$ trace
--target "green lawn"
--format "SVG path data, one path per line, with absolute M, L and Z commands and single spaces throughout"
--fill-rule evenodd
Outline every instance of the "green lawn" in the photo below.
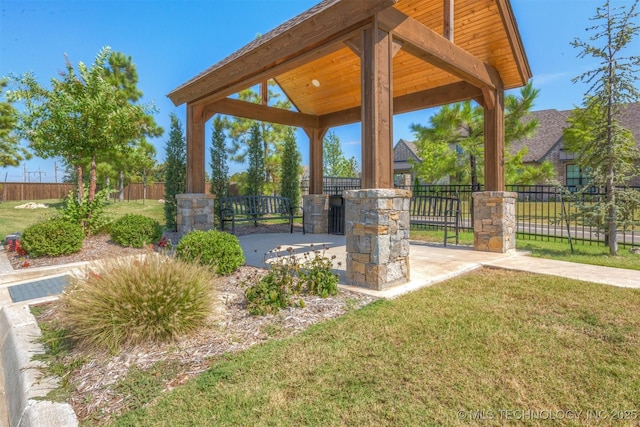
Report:
M 263 425 L 381 426 L 465 425 L 478 416 L 493 425 L 518 421 L 519 414 L 560 417 L 573 410 L 577 419 L 556 419 L 555 424 L 572 425 L 597 422 L 586 418 L 597 410 L 607 424 L 618 411 L 630 411 L 625 416 L 639 418 L 640 353 L 640 290 L 623 289 L 560 278 L 496 270 L 480 270 L 390 301 L 381 301 L 337 319 L 320 324 L 293 338 L 276 341 L 214 360 L 209 370 L 183 386 L 145 398 L 155 403 L 130 411 L 111 424 L 120 426 Z M 142 385 L 158 377 L 157 369 L 146 379 L 137 371 L 135 381 Z M 550 421 L 528 420 L 521 424 L 536 425 Z
M 55 210 L 62 207 L 62 200 L 43 200 L 32 202 L 49 205 L 48 209 L 15 209 L 16 206 L 22 205 L 29 202 L 17 202 L 13 201 L 0 203 L 0 238 L 17 231 L 22 231 L 28 226 L 55 214 Z M 155 219 L 161 224 L 165 225 L 164 212 L 164 205 L 155 200 L 147 200 L 143 203 L 142 201 L 118 202 L 110 202 L 105 210 L 115 218 L 131 213 L 146 215 Z

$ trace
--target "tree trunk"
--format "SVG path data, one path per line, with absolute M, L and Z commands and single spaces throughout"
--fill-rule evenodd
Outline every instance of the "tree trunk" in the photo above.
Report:
M 97 181 L 96 164 L 95 156 L 94 154 L 91 158 L 90 175 L 90 181 L 88 199 L 89 202 L 93 202 L 95 198 L 96 189 L 97 185 Z
M 76 169 L 77 173 L 77 183 L 78 187 L 77 194 L 78 203 L 81 204 L 83 199 L 84 194 L 83 193 L 84 188 L 83 187 L 83 170 L 81 165 L 78 165 Z
M 472 191 L 477 192 L 475 191 L 480 191 L 480 187 L 478 182 L 477 171 L 477 165 L 476 156 L 471 154 L 470 155 L 470 161 L 471 177 L 471 181 Z
M 147 192 L 147 178 L 146 169 L 143 173 L 143 206 L 145 203 Z
M 122 202 L 124 201 L 124 173 L 121 169 L 119 172 L 119 201 Z

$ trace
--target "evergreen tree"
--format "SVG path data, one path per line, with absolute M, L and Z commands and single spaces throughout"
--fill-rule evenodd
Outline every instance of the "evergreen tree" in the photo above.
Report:
M 249 167 L 247 171 L 247 185 L 246 189 L 247 195 L 262 195 L 264 187 L 265 181 L 264 155 L 260 130 L 258 123 L 254 123 L 250 128 L 249 146 L 247 155 L 249 162 Z
M 329 177 L 358 177 L 359 174 L 357 162 L 354 157 L 347 159 L 344 155 L 339 137 L 335 133 L 331 132 L 323 139 L 323 175 Z
M 19 145 L 20 139 L 16 131 L 18 123 L 18 113 L 11 103 L 0 101 L 0 167 L 14 166 L 18 166 L 22 160 L 31 158 L 31 154 L 24 148 Z M 4 88 L 8 85 L 6 79 L 0 79 L 0 93 L 4 92 Z
M 640 92 L 636 85 L 640 68 L 640 55 L 625 55 L 629 52 L 638 53 L 637 44 L 634 51 L 632 41 L 640 31 L 640 27 L 633 21 L 639 14 L 636 10 L 638 4 L 637 0 L 626 11 L 625 7 L 613 8 L 609 1 L 597 9 L 596 15 L 591 20 L 600 22 L 588 29 L 594 32 L 588 43 L 577 38 L 571 43 L 573 47 L 580 49 L 579 58 L 590 57 L 597 61 L 597 67 L 573 79 L 591 84 L 583 100 L 584 108 L 575 110 L 569 120 L 571 127 L 565 131 L 565 147 L 577 155 L 577 161 L 583 170 L 591 171 L 591 185 L 604 187 L 606 194 L 606 203 L 599 206 L 600 216 L 604 220 L 610 255 L 616 255 L 618 250 L 617 228 L 619 220 L 618 216 L 619 212 L 616 185 L 626 184 L 629 178 L 640 173 L 637 166 L 640 156 L 631 132 L 619 125 L 618 120 L 620 113 L 626 104 L 640 100 Z M 629 195 L 623 195 L 624 199 L 634 199 Z
M 212 143 L 210 149 L 210 166 L 212 170 L 210 184 L 210 192 L 215 195 L 217 200 L 228 195 L 229 179 L 228 175 L 229 171 L 227 163 L 226 138 L 224 133 L 225 123 L 221 116 L 216 116 L 213 121 L 212 126 Z M 219 217 L 218 203 L 216 202 L 215 216 Z
M 176 114 L 171 112 L 170 118 L 171 122 L 171 126 L 165 152 L 166 153 L 165 166 L 165 203 L 164 208 L 167 230 L 175 231 L 177 228 L 177 203 L 175 195 L 184 193 L 186 189 L 186 144 L 182 126 Z
M 281 181 L 280 196 L 287 197 L 291 200 L 292 206 L 299 206 L 300 200 L 300 181 L 299 179 L 301 167 L 300 168 L 301 156 L 297 148 L 297 144 L 293 129 L 292 127 L 285 137 L 283 150 L 282 163 Z
M 484 109 L 467 101 L 442 107 L 430 120 L 430 127 L 412 123 L 411 128 L 416 136 L 416 144 L 422 163 L 415 166 L 417 175 L 426 181 L 433 182 L 449 175 L 454 183 L 470 183 L 474 190 L 478 190 L 483 179 L 484 165 Z M 541 166 L 524 166 L 523 161 L 526 148 L 513 155 L 507 149 L 513 141 L 531 137 L 538 126 L 537 119 L 526 119 L 538 92 L 530 83 L 521 89 L 519 96 L 509 95 L 505 96 L 505 112 L 504 123 L 505 131 L 505 180 L 511 184 L 532 184 L 553 178 L 553 166 L 545 163 Z M 524 179 L 534 179 L 538 182 L 525 182 Z

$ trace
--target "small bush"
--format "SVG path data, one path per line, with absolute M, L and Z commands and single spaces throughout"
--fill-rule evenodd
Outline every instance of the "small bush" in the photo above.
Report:
M 63 202 L 63 206 L 59 213 L 60 217 L 69 222 L 73 222 L 79 224 L 82 228 L 85 235 L 98 234 L 98 233 L 107 232 L 112 219 L 105 210 L 107 203 L 109 193 L 108 189 L 104 189 L 96 193 L 93 201 L 88 202 L 88 189 L 84 187 L 82 200 L 78 202 L 78 197 L 76 191 L 71 191 L 67 196 Z
M 61 320 L 72 336 L 81 342 L 117 353 L 123 345 L 172 340 L 203 325 L 211 310 L 213 294 L 211 275 L 208 269 L 165 257 L 150 255 L 142 259 L 112 259 L 90 274 L 87 280 L 74 280 L 61 297 L 59 308 Z
M 155 220 L 144 215 L 128 214 L 113 222 L 111 226 L 110 236 L 113 241 L 123 246 L 140 248 L 152 243 L 160 238 L 162 234 L 162 229 L 159 223 Z
M 71 254 L 79 251 L 82 247 L 84 236 L 82 228 L 79 224 L 66 221 L 60 218 L 54 218 L 31 225 L 24 230 L 21 236 L 21 246 L 25 250 L 33 257 L 48 256 L 58 256 Z
M 328 259 L 320 249 L 304 253 L 302 263 L 291 247 L 286 249 L 287 255 L 282 255 L 280 246 L 276 250 L 269 252 L 275 257 L 270 264 L 270 270 L 258 282 L 248 286 L 244 293 L 247 300 L 247 308 L 250 314 L 257 315 L 275 314 L 281 309 L 294 305 L 304 308 L 304 301 L 300 299 L 294 303 L 294 297 L 303 293 L 325 297 L 337 295 L 339 276 L 333 272 L 333 260 L 335 256 Z
M 296 277 L 296 272 L 298 268 L 297 260 L 294 256 L 282 257 L 279 252 L 276 252 L 276 259 L 271 263 L 269 271 L 256 283 L 248 287 L 245 291 L 245 296 L 247 300 L 247 308 L 250 314 L 256 315 L 277 314 L 280 309 L 288 307 L 294 304 L 292 296 L 300 293 L 299 283 Z M 301 299 L 298 305 L 304 305 Z
M 189 233 L 181 238 L 176 248 L 176 254 L 178 258 L 187 262 L 198 262 L 203 265 L 215 267 L 216 273 L 223 275 L 232 273 L 245 263 L 245 259 L 242 249 L 236 236 L 215 230 L 203 231 L 196 230 Z
M 306 287 L 308 293 L 317 295 L 323 298 L 330 296 L 334 296 L 338 294 L 338 288 L 339 276 L 333 272 L 333 260 L 336 257 L 328 258 L 320 251 L 316 250 L 312 258 L 309 253 L 305 253 L 305 260 L 303 267 L 300 271 L 300 279 Z

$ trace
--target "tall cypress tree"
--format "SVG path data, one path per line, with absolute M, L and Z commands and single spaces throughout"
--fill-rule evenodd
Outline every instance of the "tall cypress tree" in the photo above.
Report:
M 282 167 L 280 192 L 281 196 L 289 198 L 293 206 L 299 206 L 300 196 L 300 184 L 299 180 L 301 156 L 297 148 L 297 144 L 293 128 L 290 128 L 285 136 L 282 158 Z
M 262 139 L 258 123 L 254 123 L 250 128 L 249 146 L 247 154 L 249 162 L 249 167 L 247 171 L 247 180 L 246 195 L 262 195 L 264 187 L 265 181 L 264 154 L 262 144 Z
M 166 223 L 166 230 L 176 231 L 177 227 L 177 202 L 175 196 L 185 192 L 186 188 L 186 143 L 181 123 L 175 113 L 171 113 L 170 117 L 171 123 L 169 138 L 166 145 L 165 176 L 165 203 L 164 207 Z
M 215 116 L 212 126 L 212 142 L 210 150 L 210 158 L 211 156 L 210 166 L 212 170 L 211 175 L 210 192 L 216 196 L 216 203 L 215 216 L 219 216 L 218 204 L 217 200 L 228 195 L 229 178 L 228 173 L 229 171 L 227 163 L 226 139 L 224 131 L 225 125 L 224 120 L 219 116 Z

